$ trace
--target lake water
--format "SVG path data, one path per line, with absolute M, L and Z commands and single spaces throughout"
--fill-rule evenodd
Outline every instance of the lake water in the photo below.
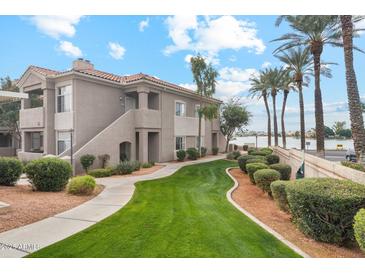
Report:
M 337 144 L 342 144 L 345 151 L 349 148 L 354 148 L 352 139 L 345 140 L 341 139 L 326 139 L 325 142 L 325 149 L 329 150 L 334 149 L 336 149 Z M 249 136 L 245 137 L 236 137 L 236 139 L 230 142 L 233 144 L 239 145 L 243 145 L 249 143 L 256 144 L 256 136 Z M 300 149 L 300 139 L 298 138 L 292 137 L 288 137 L 286 138 L 287 142 L 287 148 L 295 148 Z M 257 137 L 258 147 L 266 147 L 267 145 L 267 136 L 259 136 Z M 310 145 L 305 147 L 307 148 L 305 149 L 314 150 L 316 149 L 316 140 L 314 139 L 306 138 L 306 142 L 310 142 Z M 279 136 L 279 146 L 282 146 L 282 140 Z M 274 144 L 274 138 L 272 138 L 272 144 Z

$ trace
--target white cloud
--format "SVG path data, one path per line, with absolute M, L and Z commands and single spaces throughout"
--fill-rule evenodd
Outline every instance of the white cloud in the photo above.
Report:
M 224 80 L 233 81 L 239 81 L 244 82 L 242 81 L 247 81 L 254 75 L 258 74 L 258 71 L 255 69 L 251 68 L 247 69 L 243 69 L 234 67 L 225 67 L 221 69 L 220 68 L 219 73 L 220 77 Z
M 196 89 L 196 84 L 182 83 L 184 84 L 180 84 L 178 85 L 184 88 L 189 89 L 193 91 L 197 90 Z
M 76 33 L 76 29 L 75 27 L 79 22 L 82 16 L 75 16 L 71 15 L 65 16 L 56 16 L 40 15 L 35 16 L 30 16 L 30 20 L 37 28 L 41 32 L 53 38 L 58 39 L 63 36 L 69 37 L 73 37 Z
M 76 46 L 71 43 L 72 42 L 66 41 L 60 41 L 58 49 L 65 54 L 70 57 L 75 57 L 73 58 L 80 57 L 83 55 L 81 49 Z
M 181 50 L 191 50 L 195 52 L 201 52 L 212 59 L 212 57 L 216 57 L 221 50 L 229 49 L 238 50 L 245 48 L 255 52 L 257 54 L 262 54 L 266 48 L 262 40 L 257 37 L 257 31 L 254 24 L 248 21 L 243 20 L 239 20 L 232 16 L 222 16 L 213 18 L 207 17 L 199 21 L 197 16 L 178 16 L 169 16 L 165 21 L 168 27 L 170 37 L 173 43 L 164 49 L 164 53 L 168 55 Z
M 118 43 L 116 42 L 110 42 L 108 43 L 109 53 L 114 59 L 119 60 L 123 59 L 123 57 L 125 53 L 126 49 Z
M 265 68 L 263 69 L 270 67 L 272 64 L 269 62 L 268 61 L 264 62 L 261 66 L 261 68 Z
M 139 24 L 139 31 L 142 32 L 149 26 L 149 18 L 148 18 L 144 20 L 142 20 Z

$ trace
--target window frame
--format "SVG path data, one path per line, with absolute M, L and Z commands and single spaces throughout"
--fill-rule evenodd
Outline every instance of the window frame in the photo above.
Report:
M 175 136 L 175 151 L 181 150 L 185 150 L 186 148 L 186 136 Z M 177 138 L 182 138 L 181 146 L 182 146 L 181 148 L 177 149 Z
M 66 151 L 71 147 L 71 136 L 72 132 L 70 131 L 57 131 L 56 134 L 56 151 L 57 155 L 59 155 Z M 59 141 L 64 141 L 66 143 L 65 139 L 60 139 L 59 136 L 60 133 L 68 133 L 70 138 L 69 139 L 69 145 L 68 149 L 66 144 L 65 149 L 65 150 L 61 152 L 59 150 Z
M 56 104 L 55 107 L 56 113 L 63 113 L 72 112 L 73 110 L 73 92 L 72 85 L 64 85 L 57 87 L 56 92 L 56 97 L 55 95 L 56 100 Z M 63 97 L 64 98 L 65 96 L 69 96 L 70 99 L 69 108 L 67 111 L 64 105 L 64 110 L 62 111 L 59 110 L 59 98 Z M 69 89 L 69 93 L 61 94 L 60 93 L 63 88 L 64 88 L 67 90 L 68 87 Z M 65 105 L 65 100 L 63 100 L 63 104 Z
M 44 142 L 43 136 L 43 132 L 39 132 L 35 131 L 37 132 L 30 132 L 30 151 L 33 152 L 38 152 L 40 153 L 44 152 L 44 146 L 43 142 Z M 34 144 L 34 136 L 35 134 L 39 134 L 39 147 L 35 147 Z
M 175 116 L 178 117 L 186 117 L 186 102 L 178 100 L 175 100 Z M 183 105 L 183 111 L 182 115 L 177 115 L 177 104 L 179 104 Z M 181 113 L 181 110 L 180 111 Z

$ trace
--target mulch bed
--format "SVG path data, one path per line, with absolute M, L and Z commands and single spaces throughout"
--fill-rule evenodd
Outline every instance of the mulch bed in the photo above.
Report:
M 100 193 L 104 187 L 100 185 L 96 187 L 93 194 L 89 196 L 79 196 L 68 194 L 64 191 L 60 192 L 41 192 L 33 191 L 30 185 L 22 185 L 20 184 L 12 187 L 4 186 L 0 186 L 0 201 L 4 202 L 10 205 L 10 208 L 0 213 L 0 232 L 2 232 L 29 224 L 46 218 L 73 208 L 91 199 Z
M 273 199 L 272 199 L 260 189 L 251 183 L 248 176 L 239 169 L 234 168 L 229 172 L 235 177 L 239 184 L 238 188 L 232 193 L 233 200 L 239 204 L 243 208 L 252 214 L 261 221 L 276 231 L 308 254 L 312 257 L 327 258 L 332 258 L 336 257 L 345 258 L 364 258 L 365 254 L 361 252 L 360 248 L 355 247 L 351 248 L 341 247 L 334 245 L 315 241 L 301 233 L 291 221 L 291 215 L 278 209 Z

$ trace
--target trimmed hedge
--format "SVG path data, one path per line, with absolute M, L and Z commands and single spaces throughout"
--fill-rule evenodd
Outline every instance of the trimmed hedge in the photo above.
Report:
M 312 237 L 316 240 L 330 243 L 343 244 L 354 239 L 353 220 L 355 215 L 359 209 L 365 207 L 365 186 L 359 184 L 348 180 L 341 180 L 330 178 L 313 178 L 311 179 L 304 179 L 298 180 L 294 183 L 288 184 L 285 188 L 290 209 L 294 221 L 303 233 Z
M 292 170 L 290 165 L 278 163 L 276 164 L 271 164 L 269 167 L 274 170 L 278 171 L 281 175 L 281 180 L 290 180 L 291 176 L 291 172 Z
M 253 184 L 255 184 L 254 175 L 255 172 L 261 169 L 266 169 L 269 167 L 265 164 L 261 163 L 250 163 L 252 164 L 247 164 L 246 167 L 250 180 Z
M 135 167 L 133 163 L 130 161 L 123 161 L 115 167 L 114 172 L 115 174 L 120 175 L 130 174 L 134 171 Z
M 341 164 L 344 166 L 360 171 L 365 172 L 365 166 L 359 163 L 355 163 L 350 161 L 341 161 Z
M 243 172 L 247 173 L 246 164 L 247 160 L 251 159 L 255 159 L 256 157 L 252 155 L 243 155 L 238 158 L 238 164 L 240 168 Z
M 176 154 L 178 161 L 184 161 L 184 160 L 186 156 L 186 152 L 183 150 L 179 150 L 175 152 L 177 153 Z
M 197 160 L 197 159 L 199 156 L 198 150 L 195 148 L 189 148 L 186 150 L 187 156 L 187 158 L 190 160 Z
M 267 161 L 269 165 L 276 164 L 280 162 L 280 158 L 279 156 L 274 154 L 271 154 L 266 156 L 266 161 Z
M 17 159 L 13 158 L 4 157 L 0 157 L 0 185 L 10 186 L 14 186 L 20 177 L 22 173 L 23 169 L 23 165 L 22 162 Z
M 25 172 L 30 182 L 34 188 L 38 191 L 50 191 L 54 192 L 63 190 L 68 182 L 68 181 L 72 175 L 72 168 L 70 163 L 66 161 L 62 160 L 58 158 L 43 158 L 41 159 L 33 160 L 28 163 L 25 168 Z
M 252 163 L 262 163 L 268 165 L 267 161 L 265 159 L 259 158 L 262 156 L 253 156 L 256 157 L 252 159 L 248 159 L 246 162 L 246 165 Z
M 217 155 L 219 151 L 219 148 L 217 147 L 213 147 L 212 149 L 212 153 L 213 155 Z
M 113 170 L 109 168 L 101 168 L 99 169 L 95 169 L 88 171 L 88 175 L 93 176 L 91 177 L 98 178 L 109 177 L 113 175 Z
M 259 169 L 261 170 L 257 170 L 254 174 L 254 180 L 257 186 L 261 188 L 264 192 L 268 193 L 271 198 L 272 196 L 272 194 L 270 186 L 272 182 L 279 180 L 281 175 L 280 174 L 278 171 L 271 169 Z
M 142 164 L 142 168 L 152 168 L 150 167 L 154 166 L 154 164 L 150 162 L 147 162 Z
M 95 159 L 95 156 L 90 154 L 85 154 L 80 157 L 80 162 L 82 166 L 86 173 L 88 172 L 89 167 L 91 167 L 92 166 Z
M 354 227 L 354 232 L 356 240 L 359 245 L 360 249 L 365 252 L 365 209 L 363 208 L 357 212 L 357 213 L 354 218 L 354 224 L 353 229 Z
M 272 182 L 270 186 L 272 194 L 273 197 L 277 205 L 282 211 L 289 212 L 289 207 L 286 192 L 285 187 L 286 189 L 287 184 L 292 183 L 288 181 L 278 180 L 273 182 Z
M 207 148 L 205 147 L 201 147 L 201 157 L 205 157 L 207 153 Z
M 67 192 L 71 194 L 78 195 L 91 195 L 96 187 L 96 183 L 95 179 L 91 176 L 87 175 L 83 176 L 78 176 L 71 179 L 70 183 L 68 183 L 67 188 Z
M 250 148 L 248 151 L 249 156 L 250 155 L 263 156 L 271 155 L 273 151 L 272 149 L 268 148 L 264 148 L 258 149 L 254 148 Z

